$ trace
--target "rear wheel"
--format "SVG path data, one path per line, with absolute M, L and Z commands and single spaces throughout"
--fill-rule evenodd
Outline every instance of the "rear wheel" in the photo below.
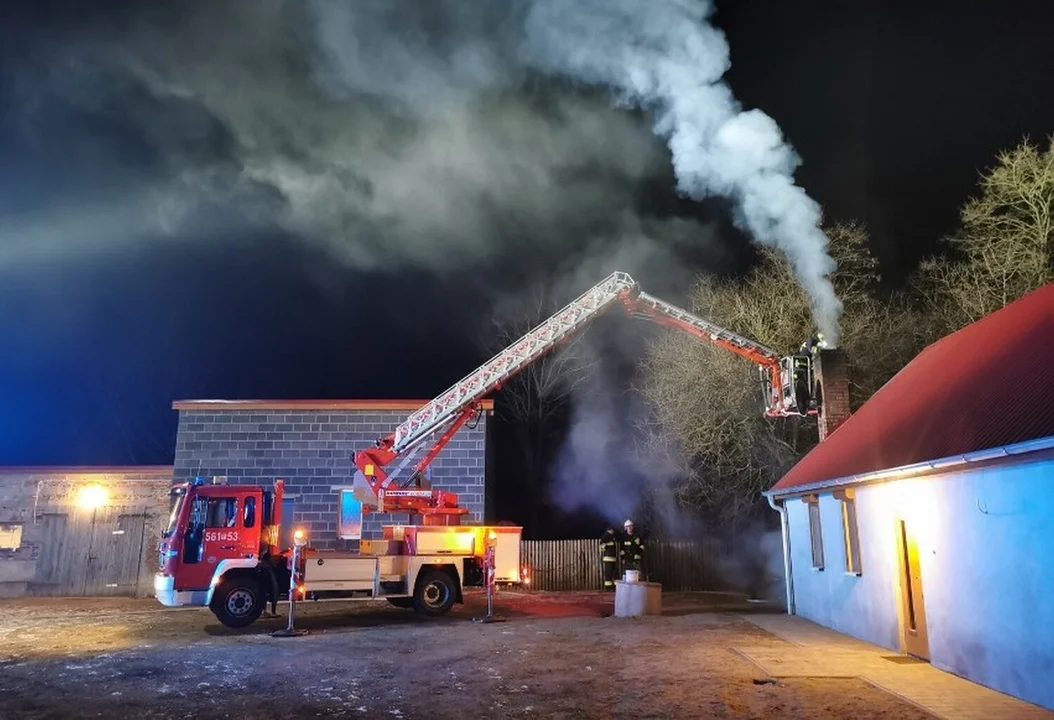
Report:
M 454 605 L 457 594 L 457 589 L 455 581 L 451 574 L 441 570 L 434 570 L 421 575 L 418 579 L 413 600 L 415 610 L 419 613 L 432 616 L 438 616 L 447 613 Z
M 223 580 L 214 592 L 210 608 L 224 626 L 232 628 L 240 628 L 254 623 L 263 610 L 266 600 L 259 582 L 253 577 L 246 575 L 240 575 Z

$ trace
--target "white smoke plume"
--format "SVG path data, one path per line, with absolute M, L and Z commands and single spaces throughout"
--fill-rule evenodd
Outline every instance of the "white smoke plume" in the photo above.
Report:
M 826 252 L 827 239 L 820 229 L 821 209 L 792 179 L 800 159 L 784 139 L 776 122 L 759 110 L 743 111 L 721 78 L 730 66 L 729 47 L 723 34 L 707 22 L 713 8 L 709 0 L 575 0 L 530 0 L 526 18 L 526 37 L 521 49 L 525 59 L 541 69 L 610 88 L 621 103 L 639 105 L 655 113 L 655 131 L 668 139 L 680 190 L 696 198 L 719 194 L 738 201 L 739 221 L 758 241 L 778 247 L 789 257 L 800 281 L 811 296 L 815 318 L 830 343 L 837 343 L 837 326 L 841 305 L 828 278 L 835 265 Z
M 17 110 L 20 145 L 69 157 L 61 176 L 67 194 L 55 202 L 108 220 L 120 204 L 131 243 L 151 233 L 170 240 L 196 235 L 203 215 L 212 233 L 237 233 L 236 225 L 274 225 L 321 244 L 351 266 L 371 270 L 401 262 L 438 271 L 488 256 L 517 232 L 521 243 L 565 243 L 569 237 L 621 235 L 625 217 L 609 220 L 630 203 L 627 188 L 661 171 L 660 143 L 642 133 L 639 119 L 551 81 L 610 91 L 618 102 L 651 111 L 655 136 L 667 139 L 680 191 L 693 198 L 724 196 L 735 200 L 739 225 L 757 240 L 783 249 L 812 297 L 817 321 L 833 341 L 840 307 L 826 278 L 833 268 L 819 224 L 819 208 L 792 180 L 798 159 L 771 118 L 758 111 L 743 112 L 721 78 L 730 65 L 725 36 L 707 23 L 711 8 L 706 0 L 509 0 L 481 3 L 470 0 L 260 0 L 249 5 L 186 0 L 179 11 L 122 1 L 41 38 L 10 67 L 7 105 Z M 80 234 L 55 221 L 54 206 L 0 220 L 0 262 L 55 255 L 25 240 L 34 235 L 70 245 L 73 254 L 120 245 L 122 233 L 101 226 Z M 157 196 L 153 207 L 138 200 Z

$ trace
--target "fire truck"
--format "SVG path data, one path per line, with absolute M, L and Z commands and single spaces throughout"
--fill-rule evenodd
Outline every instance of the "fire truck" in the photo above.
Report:
M 681 330 L 737 354 L 759 366 L 762 410 L 767 417 L 808 416 L 818 413 L 811 354 L 804 352 L 787 356 L 646 293 L 628 273 L 614 272 L 411 415 L 371 447 L 354 452 L 353 492 L 364 512 L 409 514 L 410 525 L 383 525 L 381 539 L 362 539 L 356 553 L 305 548 L 294 568 L 292 549 L 281 547 L 283 481 L 277 480 L 272 488 L 207 483 L 199 479 L 172 488 L 170 518 L 160 544 L 160 568 L 155 578 L 155 596 L 166 606 L 206 606 L 228 627 L 243 627 L 255 621 L 266 607 L 293 592 L 303 598 L 378 599 L 428 615 L 443 615 L 463 599 L 463 587 L 484 582 L 513 584 L 530 581 L 520 561 L 521 527 L 461 523 L 469 509 L 458 506 L 457 494 L 430 486 L 424 472 L 463 425 L 482 413 L 482 401 L 512 377 L 567 342 L 608 309 L 619 306 L 631 316 Z

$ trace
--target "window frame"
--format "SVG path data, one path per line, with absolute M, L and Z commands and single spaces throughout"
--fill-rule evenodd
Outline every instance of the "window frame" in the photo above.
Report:
M 814 570 L 821 571 L 825 570 L 824 546 L 822 528 L 822 521 L 818 496 L 810 495 L 802 498 L 807 507 L 810 541 L 811 565 Z
M 9 544 L 0 545 L 0 552 L 6 552 L 10 553 L 17 552 L 23 545 L 23 540 L 25 524 L 20 522 L 13 522 L 9 523 L 0 523 L 0 538 L 12 538 L 4 542 Z M 15 543 L 12 545 L 8 543 Z
M 241 527 L 248 529 L 256 526 L 257 516 L 257 505 L 255 496 L 247 496 L 243 498 L 241 510 L 239 514 L 241 518 Z
M 861 577 L 862 573 L 861 553 L 858 518 L 855 493 L 850 489 L 836 494 L 841 506 L 843 544 L 845 552 L 845 573 Z

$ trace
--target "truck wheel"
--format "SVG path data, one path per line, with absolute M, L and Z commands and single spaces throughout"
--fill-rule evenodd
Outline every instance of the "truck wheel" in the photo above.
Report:
M 415 610 L 419 613 L 432 616 L 439 616 L 445 614 L 453 607 L 457 593 L 455 582 L 449 573 L 439 570 L 433 570 L 418 578 L 413 600 Z
M 414 607 L 414 598 L 410 597 L 399 597 L 395 598 L 387 598 L 387 601 L 392 605 L 398 608 L 405 609 L 410 609 Z
M 265 598 L 259 583 L 252 577 L 242 575 L 223 580 L 214 593 L 209 607 L 223 625 L 230 628 L 242 628 L 255 622 L 264 608 Z

